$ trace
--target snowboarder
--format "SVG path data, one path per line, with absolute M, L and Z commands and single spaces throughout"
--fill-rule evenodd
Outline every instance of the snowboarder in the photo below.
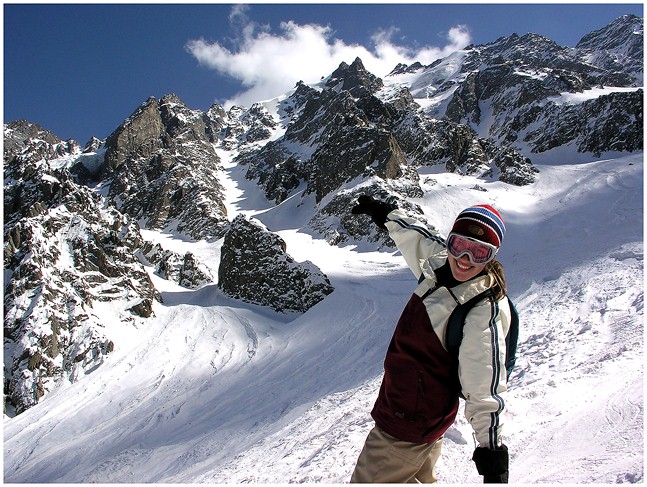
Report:
M 377 226 L 388 231 L 419 283 L 401 315 L 386 354 L 383 380 L 372 413 L 376 425 L 369 433 L 351 478 L 352 483 L 428 483 L 436 481 L 435 465 L 440 455 L 444 432 L 454 423 L 461 394 L 465 399 L 465 416 L 472 426 L 477 444 L 472 458 L 485 483 L 508 483 L 508 450 L 501 437 L 506 386 L 505 339 L 510 323 L 510 308 L 505 294 L 506 286 L 502 267 L 495 258 L 505 234 L 505 226 L 499 212 L 489 205 L 478 205 L 467 208 L 458 215 L 446 240 L 393 205 L 362 195 L 351 213 L 369 215 Z M 449 316 L 458 303 L 462 303 L 489 288 L 494 289 L 494 297 L 479 302 L 466 316 L 463 336 L 457 359 L 445 349 L 444 333 Z

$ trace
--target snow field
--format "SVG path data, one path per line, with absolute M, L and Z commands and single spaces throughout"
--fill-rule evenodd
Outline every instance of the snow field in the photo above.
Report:
M 192 292 L 161 279 L 149 271 L 165 302 L 154 306 L 155 319 L 130 327 L 114 323 L 108 307 L 93 310 L 105 319 L 107 333 L 117 346 L 102 366 L 73 384 L 66 384 L 33 409 L 4 422 L 4 482 L 74 482 L 261 483 L 315 482 L 346 483 L 373 422 L 369 415 L 380 384 L 384 354 L 400 312 L 417 284 L 398 252 L 361 252 L 352 246 L 336 248 L 299 230 L 309 218 L 308 206 L 295 197 L 274 208 L 258 196 L 258 187 L 243 178 L 245 172 L 224 161 L 230 218 L 241 212 L 256 217 L 287 241 L 287 250 L 297 261 L 310 260 L 327 274 L 336 290 L 304 315 L 288 315 L 229 299 L 213 283 Z M 510 381 L 506 438 L 511 454 L 511 483 L 643 482 L 643 172 L 642 153 L 611 160 L 541 166 L 536 184 L 522 188 L 450 174 L 421 174 L 426 196 L 416 201 L 439 231 L 447 232 L 457 212 L 474 203 L 492 203 L 503 212 L 508 231 L 499 257 L 505 267 L 510 294 L 522 316 L 517 366 Z M 456 423 L 447 433 L 437 474 L 441 483 L 481 482 L 470 459 L 475 444 L 461 408 Z M 144 232 L 145 237 L 175 251 L 191 251 L 217 275 L 220 242 L 191 242 L 169 235 Z M 473 190 L 477 183 L 488 191 Z

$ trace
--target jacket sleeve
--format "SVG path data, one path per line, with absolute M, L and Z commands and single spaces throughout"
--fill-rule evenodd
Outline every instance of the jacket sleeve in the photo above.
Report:
M 465 401 L 465 416 L 474 430 L 479 446 L 494 449 L 502 444 L 501 432 L 504 422 L 504 413 L 505 406 L 504 397 L 507 390 L 507 375 L 505 367 L 505 358 L 506 354 L 505 337 L 509 327 L 510 319 L 509 306 L 505 298 L 499 301 L 488 299 L 474 307 L 467 316 L 464 331 L 464 335 L 459 352 L 459 376 Z
M 418 280 L 422 273 L 422 263 L 432 256 L 446 249 L 445 239 L 437 232 L 413 218 L 409 217 L 400 209 L 396 209 L 389 213 L 385 224 L 391 237 L 402 254 L 405 261 Z

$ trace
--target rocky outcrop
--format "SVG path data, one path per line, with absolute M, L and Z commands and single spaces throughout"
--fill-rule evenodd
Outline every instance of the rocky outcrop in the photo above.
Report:
M 382 80 L 366 70 L 360 58 L 356 58 L 350 66 L 343 61 L 338 68 L 332 73 L 326 83 L 326 87 L 335 91 L 345 91 L 355 98 L 361 98 L 372 95 L 383 87 L 384 85 Z
M 268 139 L 272 134 L 272 130 L 276 127 L 277 123 L 267 109 L 260 103 L 255 103 L 248 109 L 241 106 L 233 106 L 227 111 L 220 105 L 213 105 L 204 116 L 208 134 L 211 141 L 218 144 L 226 150 L 236 149 Z
M 533 112 L 527 119 L 528 124 L 540 128 L 525 132 L 523 140 L 532 144 L 533 152 L 539 153 L 568 144 L 573 144 L 579 152 L 589 152 L 599 157 L 602 153 L 610 151 L 631 152 L 643 150 L 644 139 L 643 122 L 643 89 L 624 93 L 616 92 L 576 104 L 548 102 L 541 111 Z
M 77 142 L 73 140 L 63 141 L 54 134 L 37 124 L 24 120 L 17 120 L 6 124 L 4 128 L 3 141 L 4 158 L 5 164 L 10 161 L 15 157 L 23 156 L 33 161 L 42 159 L 48 160 L 72 155 L 79 151 L 79 146 Z
M 602 68 L 607 71 L 625 73 L 634 79 L 632 86 L 643 86 L 644 64 L 644 52 L 643 19 L 634 15 L 624 15 L 601 29 L 591 32 L 583 37 L 576 46 L 576 54 L 581 61 Z
M 326 276 L 311 262 L 296 263 L 286 252 L 286 243 L 277 235 L 270 232 L 259 222 L 247 219 L 240 214 L 234 220 L 224 239 L 218 275 L 218 286 L 227 295 L 247 302 L 270 307 L 279 312 L 304 312 L 322 300 L 334 290 Z
M 219 160 L 209 136 L 202 112 L 188 109 L 176 95 L 166 95 L 159 102 L 152 97 L 143 104 L 112 134 L 105 141 L 105 159 L 100 178 L 110 183 L 108 198 L 120 211 L 140 220 L 150 229 L 173 229 L 187 236 L 197 239 L 221 236 L 227 223 L 226 210 L 222 202 L 223 190 L 218 179 Z
M 77 184 L 67 168 L 67 155 L 61 158 L 59 148 L 66 144 L 55 138 L 25 134 L 21 144 L 17 139 L 12 149 L 5 148 L 4 187 L 4 257 L 5 279 L 4 306 L 4 388 L 6 400 L 19 413 L 35 404 L 62 380 L 74 381 L 79 375 L 93 371 L 116 346 L 104 330 L 106 319 L 133 322 L 151 316 L 154 301 L 162 300 L 144 268 L 134 255 L 143 242 L 136 221 L 112 208 L 104 208 L 98 195 L 84 186 Z M 109 317 L 101 312 L 103 303 L 111 303 Z M 15 131 L 5 136 L 17 135 Z
M 352 209 L 357 203 L 358 197 L 363 194 L 369 195 L 381 201 L 387 201 L 405 210 L 408 214 L 415 215 L 421 221 L 426 223 L 426 219 L 418 206 L 408 201 L 407 197 L 422 197 L 423 193 L 419 185 L 413 186 L 414 191 L 407 195 L 407 189 L 391 182 L 386 182 L 379 178 L 373 178 L 360 187 L 338 192 L 327 201 L 315 214 L 307 225 L 320 234 L 332 245 L 340 245 L 351 242 L 367 242 L 370 246 L 378 249 L 395 248 L 394 242 L 387 232 L 378 228 L 367 215 L 352 215 Z
M 503 180 L 512 184 L 527 184 L 533 181 L 535 172 L 530 161 L 510 147 L 498 147 L 484 139 L 480 139 L 466 126 L 447 121 L 435 120 L 421 112 L 407 88 L 391 93 L 382 93 L 383 83 L 365 70 L 360 60 L 356 59 L 352 66 L 342 63 L 326 83 L 327 88 L 319 92 L 297 85 L 295 92 L 286 102 L 292 110 L 284 136 L 261 147 L 241 151 L 236 161 L 248 167 L 247 178 L 258 181 L 263 188 L 268 199 L 280 203 L 301 186 L 305 195 L 314 194 L 317 203 L 355 179 L 365 179 L 377 176 L 387 181 L 412 178 L 411 169 L 425 165 L 445 164 L 448 171 L 460 171 L 466 174 L 498 174 Z M 495 156 L 505 153 L 505 158 Z
M 170 280 L 185 288 L 192 289 L 196 289 L 214 281 L 208 269 L 204 265 L 197 261 L 192 253 L 188 252 L 182 255 L 176 253 L 162 248 L 160 244 L 153 245 L 149 242 L 145 242 L 141 249 L 141 254 L 147 263 L 155 267 L 155 273 L 164 279 Z
M 491 140 L 478 137 L 475 132 L 465 125 L 450 123 L 425 117 L 419 112 L 406 113 L 394 127 L 394 132 L 403 149 L 408 155 L 413 167 L 431 166 L 443 164 L 447 171 L 461 174 L 495 178 L 507 183 L 522 186 L 533 182 L 537 173 L 529 158 L 525 157 L 518 151 L 508 146 L 499 146 Z

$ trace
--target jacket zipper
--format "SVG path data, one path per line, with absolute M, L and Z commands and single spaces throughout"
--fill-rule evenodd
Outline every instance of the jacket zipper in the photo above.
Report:
M 415 401 L 414 405 L 413 418 L 414 418 L 414 420 L 418 413 L 418 407 L 419 401 L 424 392 L 423 371 L 418 371 L 417 388 L 416 398 Z

